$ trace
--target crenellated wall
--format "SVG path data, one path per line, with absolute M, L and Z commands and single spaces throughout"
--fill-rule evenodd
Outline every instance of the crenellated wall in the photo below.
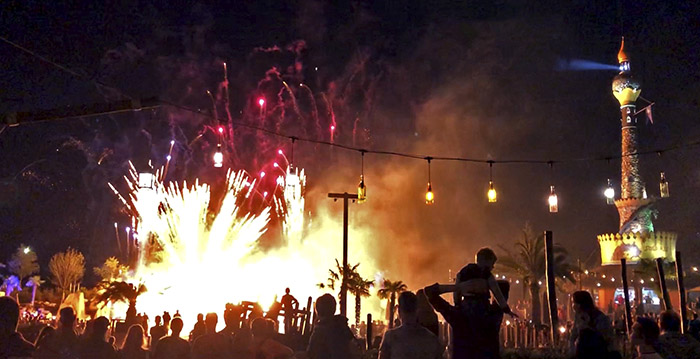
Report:
M 621 258 L 626 258 L 629 264 L 637 263 L 641 259 L 647 259 L 652 260 L 656 258 L 663 258 L 671 262 L 675 261 L 675 257 L 677 234 L 670 232 L 660 232 L 634 233 L 631 232 L 627 233 L 615 233 L 598 235 L 598 240 L 601 251 L 601 265 L 619 265 Z

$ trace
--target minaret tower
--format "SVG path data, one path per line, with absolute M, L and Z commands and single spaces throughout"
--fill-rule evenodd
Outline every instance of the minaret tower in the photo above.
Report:
M 618 61 L 620 65 L 620 72 L 612 81 L 612 92 L 620 104 L 621 116 L 621 198 L 615 202 L 620 218 L 620 232 L 653 232 L 653 225 L 648 217 L 635 223 L 630 223 L 631 217 L 641 207 L 647 205 L 651 202 L 644 198 L 644 186 L 639 173 L 638 142 L 638 135 L 637 120 L 635 115 L 636 109 L 635 103 L 641 92 L 641 84 L 631 75 L 629 58 L 625 51 L 623 37 L 618 55 Z M 629 228 L 632 224 L 634 228 Z
M 602 265 L 619 264 L 620 258 L 626 258 L 629 263 L 635 263 L 641 259 L 652 259 L 660 257 L 673 261 L 675 257 L 676 233 L 655 232 L 652 220 L 657 212 L 652 208 L 653 198 L 646 198 L 645 187 L 639 172 L 638 140 L 638 132 L 636 115 L 636 102 L 641 92 L 641 84 L 631 75 L 630 59 L 625 50 L 623 37 L 618 56 L 620 72 L 612 81 L 612 92 L 620 105 L 621 117 L 621 198 L 615 201 L 620 220 L 620 228 L 618 233 L 598 235 L 598 239 L 601 250 Z

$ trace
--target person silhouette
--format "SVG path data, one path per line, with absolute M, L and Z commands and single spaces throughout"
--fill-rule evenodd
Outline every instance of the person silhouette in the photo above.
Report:
M 171 335 L 161 338 L 158 342 L 154 344 L 153 359 L 188 359 L 190 356 L 190 346 L 188 342 L 180 337 L 180 334 L 183 327 L 183 321 L 179 316 L 175 316 L 171 322 Z
M 292 327 L 292 323 L 294 316 L 294 311 L 298 306 L 298 302 L 296 298 L 290 294 L 290 289 L 286 287 L 285 291 L 285 295 L 283 295 L 280 302 L 284 311 L 284 315 L 285 317 L 284 321 L 285 329 L 285 334 L 291 333 Z
M 148 351 L 144 348 L 145 336 L 143 327 L 139 324 L 135 324 L 130 326 L 123 344 L 119 352 L 120 359 L 148 359 Z
M 307 354 L 310 359 L 348 359 L 352 358 L 352 345 L 355 338 L 347 323 L 347 318 L 340 315 L 335 315 L 336 309 L 336 302 L 334 297 L 329 294 L 324 294 L 317 299 L 315 305 L 315 309 L 318 320 L 314 326 L 309 341 L 307 349 Z
M 31 357 L 34 350 L 34 345 L 24 339 L 22 335 L 16 331 L 19 319 L 19 307 L 17 302 L 11 297 L 0 297 L 0 358 L 21 357 Z

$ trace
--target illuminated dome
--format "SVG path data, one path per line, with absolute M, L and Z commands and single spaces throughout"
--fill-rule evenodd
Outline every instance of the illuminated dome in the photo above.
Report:
M 621 72 L 613 79 L 612 88 L 613 95 L 617 98 L 621 105 L 627 105 L 635 102 L 641 93 L 641 84 L 628 72 Z

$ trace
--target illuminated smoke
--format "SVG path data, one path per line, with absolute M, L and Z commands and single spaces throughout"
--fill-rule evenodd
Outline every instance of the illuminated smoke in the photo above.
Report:
M 244 301 L 259 301 L 266 311 L 277 296 L 282 294 L 285 287 L 290 287 L 304 307 L 308 296 L 316 297 L 324 292 L 316 284 L 326 281 L 329 269 L 334 267 L 334 260 L 340 253 L 341 241 L 336 240 L 342 228 L 337 220 L 328 220 L 324 213 L 312 230 L 306 218 L 304 193 L 306 184 L 304 170 L 286 168 L 275 183 L 281 188 L 263 189 L 243 171 L 229 171 L 226 177 L 225 190 L 219 211 L 211 211 L 212 191 L 209 185 L 196 181 L 190 184 L 164 183 L 160 181 L 160 171 L 155 173 L 153 187 L 139 185 L 139 175 L 133 167 L 125 178 L 130 191 L 126 200 L 120 195 L 132 216 L 134 245 L 139 258 L 132 258 L 131 263 L 137 263 L 130 281 L 145 284 L 149 290 L 138 299 L 138 310 L 154 316 L 165 310 L 182 312 L 188 326 L 197 313 L 220 312 L 226 304 Z M 364 244 L 369 235 L 353 229 L 353 235 L 361 245 L 351 252 L 355 263 L 361 258 L 361 274 L 372 279 L 380 274 L 373 267 Z M 268 231 L 272 213 L 281 219 L 284 244 L 265 251 L 259 246 L 262 234 Z M 382 313 L 378 300 L 369 301 L 365 299 L 364 312 Z M 261 194 L 263 190 L 273 192 L 273 198 L 269 199 Z M 348 307 L 349 318 L 354 311 L 351 298 Z

